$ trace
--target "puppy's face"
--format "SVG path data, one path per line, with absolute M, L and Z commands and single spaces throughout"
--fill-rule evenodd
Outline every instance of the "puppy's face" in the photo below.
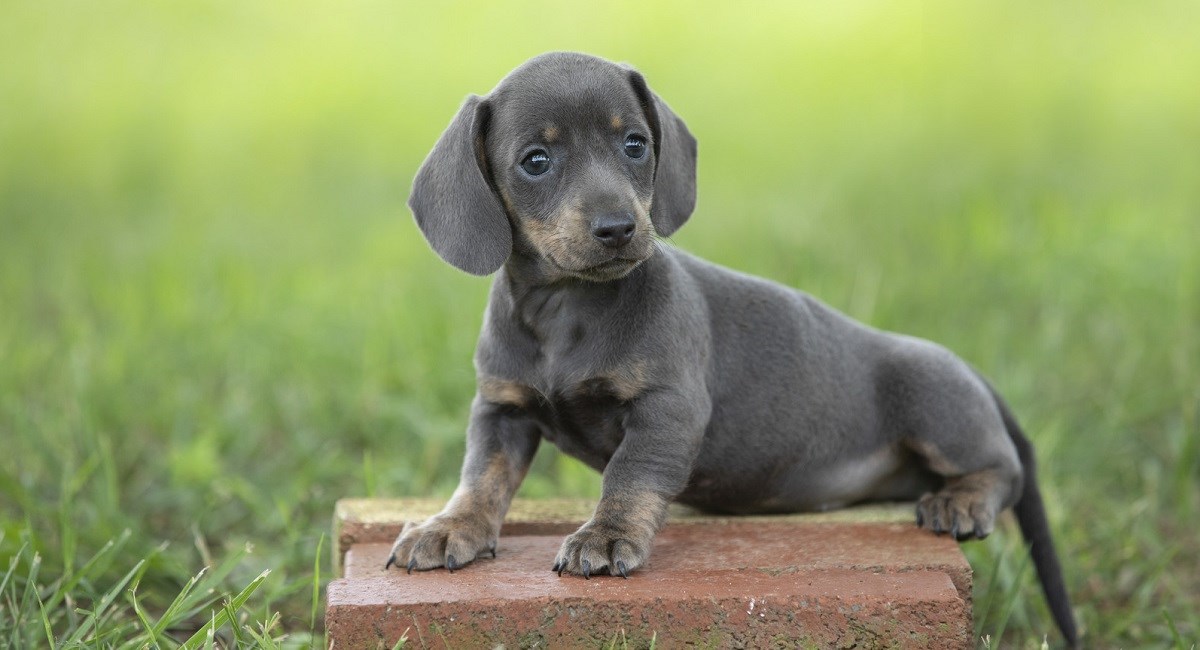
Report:
M 541 66 L 526 66 L 504 80 L 491 96 L 492 110 L 486 135 L 487 162 L 497 190 L 512 221 L 517 246 L 540 258 L 549 271 L 594 282 L 621 278 L 653 254 L 655 230 L 649 215 L 654 186 L 655 158 L 651 127 L 625 70 L 607 62 L 561 70 L 562 63 L 552 60 Z
M 486 97 L 469 96 L 418 171 L 409 200 L 417 224 L 435 251 L 446 261 L 467 272 L 485 276 L 499 269 L 511 257 L 536 261 L 538 279 L 576 278 L 602 282 L 623 277 L 655 253 L 655 235 L 669 236 L 690 217 L 696 202 L 696 142 L 683 122 L 648 86 L 639 72 L 586 54 L 550 53 L 531 59 L 508 76 Z

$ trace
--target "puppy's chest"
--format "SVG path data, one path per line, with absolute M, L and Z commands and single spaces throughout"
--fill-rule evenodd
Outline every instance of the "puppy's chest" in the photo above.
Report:
M 602 467 L 623 439 L 625 417 L 630 405 L 647 387 L 648 366 L 645 362 L 629 355 L 597 355 L 597 344 L 586 337 L 572 336 L 544 338 L 519 361 L 503 369 L 483 366 L 479 367 L 479 389 L 482 397 L 491 402 L 515 407 L 537 419 L 546 438 L 564 451 L 593 465 Z
M 628 402 L 646 390 L 649 371 L 648 357 L 638 353 L 640 335 L 628 323 L 615 322 L 609 310 L 584 309 L 567 304 L 560 293 L 551 293 L 548 298 L 531 307 L 506 314 L 495 322 L 477 357 L 480 380 L 491 378 L 510 386 L 510 393 L 527 393 L 531 401 L 540 401 L 561 410 L 577 408 L 581 405 L 611 401 Z
M 611 377 L 593 376 L 581 380 L 547 379 L 524 382 L 485 377 L 481 377 L 479 383 L 480 394 L 486 400 L 515 407 L 537 421 L 545 438 L 565 452 L 597 468 L 603 468 L 624 437 L 624 422 L 628 402 L 621 398 L 622 392 Z

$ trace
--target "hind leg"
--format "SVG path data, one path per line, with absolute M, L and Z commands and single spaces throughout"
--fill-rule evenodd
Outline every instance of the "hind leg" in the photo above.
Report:
M 992 394 L 967 365 L 943 348 L 924 342 L 906 340 L 899 354 L 892 357 L 888 369 L 888 412 L 894 414 L 906 444 L 929 470 L 942 479 L 940 490 L 920 496 L 916 511 L 917 525 L 937 533 L 948 533 L 959 539 L 984 538 L 993 531 L 998 514 L 1021 498 L 1023 468 Z
M 959 540 L 975 538 L 982 539 L 992 533 L 998 513 L 1012 500 L 1010 486 L 1013 479 L 1004 477 L 1002 472 L 994 470 L 983 470 L 957 477 L 948 477 L 943 488 L 935 493 L 927 493 L 919 499 L 916 509 L 917 525 L 939 534 L 947 533 Z
M 928 432 L 920 439 L 910 441 L 910 445 L 925 462 L 928 468 L 942 477 L 943 483 L 939 491 L 924 494 L 918 501 L 916 509 L 917 524 L 936 533 L 948 533 L 957 539 L 984 538 L 992 532 L 997 516 L 1003 509 L 1012 505 L 1020 498 L 1023 474 L 1015 449 L 1000 423 L 998 428 L 976 429 L 971 436 L 954 435 L 943 429 Z
M 942 485 L 937 491 L 920 496 L 916 508 L 917 525 L 937 533 L 948 533 L 957 539 L 984 538 L 992 532 L 997 517 L 1002 510 L 1016 503 L 1021 494 L 1023 471 L 1015 449 L 999 417 L 980 417 L 987 409 L 967 409 L 968 418 L 960 411 L 957 418 L 947 417 L 937 426 L 924 428 L 908 444 L 924 462 L 927 468 L 941 477 Z

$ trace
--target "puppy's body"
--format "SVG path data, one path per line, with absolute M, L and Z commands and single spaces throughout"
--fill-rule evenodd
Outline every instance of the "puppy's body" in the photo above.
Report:
M 457 568 L 494 549 L 504 514 L 543 437 L 603 473 L 602 496 L 590 521 L 565 540 L 553 565 L 557 572 L 627 574 L 644 564 L 671 500 L 730 514 L 828 509 L 871 499 L 918 499 L 917 524 L 958 538 L 985 537 L 1003 508 L 1014 506 L 1060 629 L 1073 645 L 1076 634 L 1037 486 L 1032 449 L 998 395 L 960 359 L 933 343 L 867 328 L 795 289 L 718 267 L 657 242 L 687 221 L 695 204 L 696 144 L 683 122 L 647 86 L 639 73 L 586 55 L 557 53 L 535 58 L 516 70 L 485 98 L 469 97 L 418 172 L 410 203 L 419 226 L 437 253 L 461 270 L 496 274 L 476 355 L 478 390 L 472 406 L 460 487 L 442 512 L 421 524 L 406 525 L 388 561 L 411 569 Z
M 916 450 L 956 444 L 935 438 L 970 430 L 970 441 L 958 453 L 957 474 L 1003 459 L 1018 484 L 1021 467 L 989 391 L 959 359 L 933 344 L 864 327 L 800 291 L 713 265 L 664 245 L 657 254 L 616 283 L 568 282 L 539 290 L 519 287 L 503 269 L 495 281 L 477 356 L 477 368 L 494 400 L 526 410 L 545 439 L 602 472 L 624 439 L 622 423 L 631 403 L 647 392 L 676 390 L 680 373 L 703 378 L 687 397 L 705 424 L 686 486 L 675 499 L 706 510 L 735 513 L 788 512 L 828 509 L 866 500 L 914 499 L 940 485 L 939 477 L 925 466 Z M 666 347 L 695 351 L 688 355 L 663 356 Z M 917 418 L 938 424 L 931 432 Z M 916 399 L 922 413 L 907 412 Z

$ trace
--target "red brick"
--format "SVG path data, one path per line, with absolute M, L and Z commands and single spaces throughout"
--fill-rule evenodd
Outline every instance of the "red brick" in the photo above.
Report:
M 617 641 L 642 648 L 655 639 L 658 649 L 698 644 L 702 647 L 968 647 L 971 641 L 970 569 L 954 542 L 919 531 L 912 523 L 888 523 L 869 510 L 858 514 L 877 523 L 857 523 L 854 517 L 708 518 L 682 513 L 658 535 L 649 564 L 628 578 L 559 576 L 549 570 L 563 535 L 579 523 L 545 514 L 544 527 L 520 515 L 501 534 L 497 559 L 483 559 L 453 574 L 440 570 L 424 572 L 383 571 L 391 539 L 368 539 L 357 532 L 345 557 L 345 577 L 329 584 L 326 623 L 331 643 L 336 649 L 390 647 L 403 634 L 414 647 L 551 647 L 592 646 Z M 392 521 L 397 530 L 403 515 Z

